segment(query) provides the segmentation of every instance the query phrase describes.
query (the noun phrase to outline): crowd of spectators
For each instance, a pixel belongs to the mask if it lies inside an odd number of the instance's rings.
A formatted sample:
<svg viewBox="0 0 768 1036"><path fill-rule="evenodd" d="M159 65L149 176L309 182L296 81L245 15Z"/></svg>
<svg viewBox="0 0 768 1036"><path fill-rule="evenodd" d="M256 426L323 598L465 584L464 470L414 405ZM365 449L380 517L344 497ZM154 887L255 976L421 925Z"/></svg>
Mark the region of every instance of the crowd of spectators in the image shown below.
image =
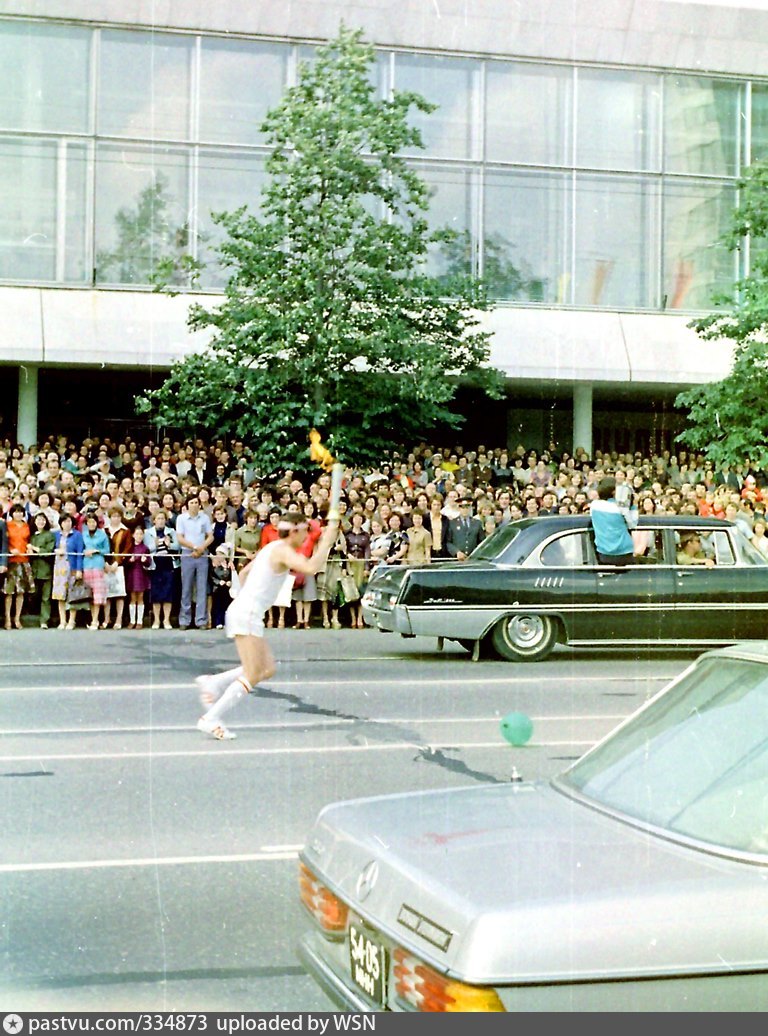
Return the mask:
<svg viewBox="0 0 768 1036"><path fill-rule="evenodd" d="M320 471L281 471L266 477L258 470L258 456L242 442L170 441L140 443L89 438L77 446L61 436L27 449L9 442L0 444L0 585L4 594L3 628L42 627L105 629L222 628L227 605L237 591L238 574L263 546L275 538L281 513L297 510L306 516L310 532L303 548L309 557L322 531L328 508L331 476ZM379 467L344 471L340 534L324 570L315 577L295 577L268 616L268 626L308 629L312 626L363 628L361 597L371 570L381 563L406 565L466 559L477 544L501 525L528 516L587 513L603 477L616 478L616 501L635 504L641 513L711 516L733 520L767 557L766 515L768 477L750 463L717 469L700 454L585 453L560 451L555 443L541 451L520 446L435 447L422 442L409 453L395 454Z"/></svg>

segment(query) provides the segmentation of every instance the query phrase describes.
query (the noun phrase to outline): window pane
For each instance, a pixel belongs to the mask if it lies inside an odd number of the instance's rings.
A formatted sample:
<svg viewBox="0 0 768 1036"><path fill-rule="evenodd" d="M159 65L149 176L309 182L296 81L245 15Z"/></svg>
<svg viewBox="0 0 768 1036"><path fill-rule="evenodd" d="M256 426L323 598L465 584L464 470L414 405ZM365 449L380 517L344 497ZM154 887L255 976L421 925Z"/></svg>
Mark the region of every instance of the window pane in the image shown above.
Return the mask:
<svg viewBox="0 0 768 1036"><path fill-rule="evenodd" d="M167 34L142 32L103 31L101 41L98 110L99 134L172 139L187 139L189 135L189 95L192 39Z"/></svg>
<svg viewBox="0 0 768 1036"><path fill-rule="evenodd" d="M579 69L578 74L578 103L576 153L576 165L623 170L659 170L659 122L661 83L660 76L654 75L600 71L588 71Z"/></svg>
<svg viewBox="0 0 768 1036"><path fill-rule="evenodd" d="M734 188L711 184L669 183L665 186L664 205L664 231L665 247L664 290L667 309L712 309L712 291L732 289L735 278L735 257L719 242L719 238L729 227L735 202Z"/></svg>
<svg viewBox="0 0 768 1036"><path fill-rule="evenodd" d="M448 227L459 235L454 243L443 243L430 246L427 264L427 272L433 275L464 275L472 271L476 237L472 212L472 175L470 171L461 169L438 170L419 165L418 170L420 176L428 185L430 193L430 203L427 217L430 229L434 231Z"/></svg>
<svg viewBox="0 0 768 1036"><path fill-rule="evenodd" d="M486 132L485 151L488 160L529 164L568 164L570 160L569 142L571 122L572 73L569 69L488 61L486 77Z"/></svg>
<svg viewBox="0 0 768 1036"><path fill-rule="evenodd" d="M87 132L88 126L91 31L68 27L12 22L0 22L0 125L5 128L62 132Z"/></svg>
<svg viewBox="0 0 768 1036"><path fill-rule="evenodd" d="M66 207L64 215L64 280L71 282L82 282L90 280L90 272L87 267L87 150L84 145L68 142L66 149Z"/></svg>
<svg viewBox="0 0 768 1036"><path fill-rule="evenodd" d="M96 278L100 283L148 284L160 261L175 260L189 251L187 205L188 156L185 151L160 148L144 149L105 145L98 149L96 175ZM184 278L179 275L173 278L173 283L184 283Z"/></svg>
<svg viewBox="0 0 768 1036"><path fill-rule="evenodd" d="M258 144L264 140L260 127L268 110L277 104L284 90L289 47L276 45L264 45L243 41L231 41L203 38L201 53L200 80L200 140L204 141Z"/></svg>
<svg viewBox="0 0 768 1036"><path fill-rule="evenodd" d="M201 276L201 285L207 287L221 287L227 282L227 272L219 267L215 255L215 245L224 237L222 229L211 221L211 212L231 211L247 204L250 214L258 214L262 186L266 181L263 158L255 155L236 155L218 152L200 152L198 183L198 255L200 260L209 264Z"/></svg>
<svg viewBox="0 0 768 1036"><path fill-rule="evenodd" d="M751 153L751 161L768 157L768 86L764 85L753 84L752 88Z"/></svg>
<svg viewBox="0 0 768 1036"><path fill-rule="evenodd" d="M566 304L570 300L565 219L568 178L561 174L531 173L487 174L485 191L484 236L484 274L492 298Z"/></svg>
<svg viewBox="0 0 768 1036"><path fill-rule="evenodd" d="M55 277L57 147L55 142L5 138L0 141L0 278L27 281L33 280L52 281Z"/></svg>
<svg viewBox="0 0 768 1036"><path fill-rule="evenodd" d="M540 557L541 563L547 567L578 567L584 565L584 533L573 533L558 538L547 545L542 551Z"/></svg>
<svg viewBox="0 0 768 1036"><path fill-rule="evenodd" d="M737 153L741 88L737 84L695 77L668 76L665 85L665 168L671 171L715 175L735 175L737 171Z"/></svg>
<svg viewBox="0 0 768 1036"><path fill-rule="evenodd" d="M656 305L655 284L657 241L658 193L655 185L638 179L578 176L576 185L575 254L575 302L580 305L614 307L646 307Z"/></svg>
<svg viewBox="0 0 768 1036"><path fill-rule="evenodd" d="M476 123L473 111L475 91L480 66L476 61L396 54L395 58L394 89L401 91L414 91L439 107L429 115L412 109L408 121L420 129L425 148L424 155L462 158L475 157L474 130ZM419 154L421 149L413 149L408 153Z"/></svg>

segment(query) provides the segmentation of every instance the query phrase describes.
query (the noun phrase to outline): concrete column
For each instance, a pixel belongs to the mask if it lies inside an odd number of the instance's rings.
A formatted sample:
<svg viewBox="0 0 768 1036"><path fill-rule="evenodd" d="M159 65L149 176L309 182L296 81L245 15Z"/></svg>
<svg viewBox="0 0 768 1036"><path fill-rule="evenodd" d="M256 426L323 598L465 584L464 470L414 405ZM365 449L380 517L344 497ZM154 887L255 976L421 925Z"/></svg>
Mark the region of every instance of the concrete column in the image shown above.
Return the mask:
<svg viewBox="0 0 768 1036"><path fill-rule="evenodd" d="M592 458L592 386L588 384L575 384L573 391L573 450L582 447Z"/></svg>
<svg viewBox="0 0 768 1036"><path fill-rule="evenodd" d="M19 367L18 411L17 420L17 441L27 447L38 442L38 366L26 364Z"/></svg>

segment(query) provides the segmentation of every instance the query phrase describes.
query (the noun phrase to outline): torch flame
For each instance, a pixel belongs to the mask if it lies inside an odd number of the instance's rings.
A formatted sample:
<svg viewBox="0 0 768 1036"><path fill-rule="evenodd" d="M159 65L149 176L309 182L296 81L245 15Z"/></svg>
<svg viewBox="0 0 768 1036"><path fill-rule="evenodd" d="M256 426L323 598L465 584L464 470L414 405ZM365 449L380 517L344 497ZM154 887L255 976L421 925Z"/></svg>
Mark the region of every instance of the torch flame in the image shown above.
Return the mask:
<svg viewBox="0 0 768 1036"><path fill-rule="evenodd" d="M320 433L314 428L309 432L310 446L309 451L311 459L319 464L325 472L330 472L335 461L329 450L322 444Z"/></svg>

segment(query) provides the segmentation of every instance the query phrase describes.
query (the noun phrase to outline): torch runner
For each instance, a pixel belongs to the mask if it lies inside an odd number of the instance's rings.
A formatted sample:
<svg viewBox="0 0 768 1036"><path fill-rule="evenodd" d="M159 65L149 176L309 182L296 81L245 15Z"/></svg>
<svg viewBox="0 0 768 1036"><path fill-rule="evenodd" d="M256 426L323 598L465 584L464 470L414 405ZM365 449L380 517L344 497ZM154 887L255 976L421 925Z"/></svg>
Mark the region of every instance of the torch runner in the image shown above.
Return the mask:
<svg viewBox="0 0 768 1036"><path fill-rule="evenodd" d="M201 703L206 710L197 723L198 730L218 740L229 740L237 736L223 724L222 717L248 693L268 697L271 692L260 683L275 674L276 664L265 638L264 614L275 602L288 579L298 572L311 577L325 566L331 549L338 536L339 520L338 509L343 469L320 442L320 435L314 428L310 434L312 458L320 461L324 469L333 471L328 523L311 558L299 551L307 536L308 528L304 515L289 512L281 515L277 526L279 538L260 549L253 560L240 572L240 589L226 612L225 623L227 637L234 639L241 665L220 674L199 676L196 680Z"/></svg>

